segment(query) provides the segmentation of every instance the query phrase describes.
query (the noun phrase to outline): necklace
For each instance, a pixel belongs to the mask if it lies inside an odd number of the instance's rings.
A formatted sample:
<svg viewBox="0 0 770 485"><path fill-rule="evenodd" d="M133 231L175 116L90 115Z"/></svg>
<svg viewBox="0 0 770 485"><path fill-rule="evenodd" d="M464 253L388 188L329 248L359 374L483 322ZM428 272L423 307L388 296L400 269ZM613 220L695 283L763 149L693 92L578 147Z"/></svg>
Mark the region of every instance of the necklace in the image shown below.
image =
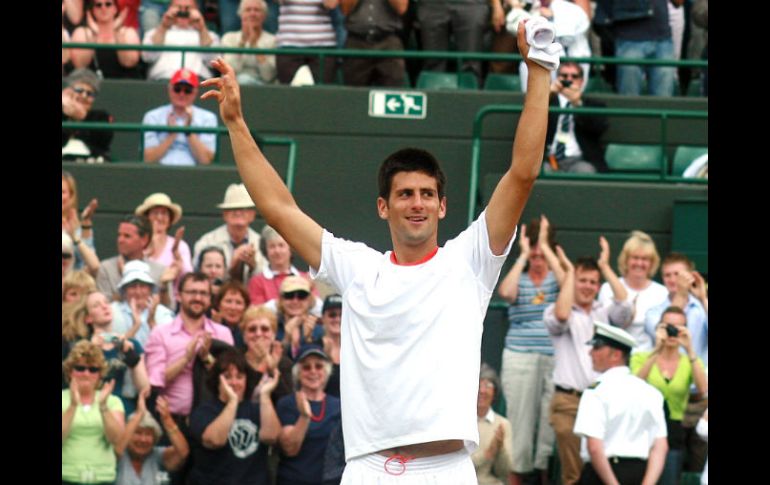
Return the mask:
<svg viewBox="0 0 770 485"><path fill-rule="evenodd" d="M327 397L328 396L324 396L323 401L322 399L321 409L318 416L313 415L312 412L312 408L311 411L311 415L310 417L313 422L318 422L322 421L325 416Z"/></svg>

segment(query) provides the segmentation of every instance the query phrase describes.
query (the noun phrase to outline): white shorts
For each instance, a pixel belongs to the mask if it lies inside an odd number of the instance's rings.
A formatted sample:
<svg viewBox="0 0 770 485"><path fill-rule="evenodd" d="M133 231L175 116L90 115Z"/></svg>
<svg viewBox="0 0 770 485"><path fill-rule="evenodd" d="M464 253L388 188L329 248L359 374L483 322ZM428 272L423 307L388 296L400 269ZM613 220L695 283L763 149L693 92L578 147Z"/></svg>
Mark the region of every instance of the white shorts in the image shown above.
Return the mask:
<svg viewBox="0 0 770 485"><path fill-rule="evenodd" d="M403 463L397 459L391 459L375 453L354 458L347 462L340 485L478 485L474 464L465 448L455 452L429 457L413 459Z"/></svg>

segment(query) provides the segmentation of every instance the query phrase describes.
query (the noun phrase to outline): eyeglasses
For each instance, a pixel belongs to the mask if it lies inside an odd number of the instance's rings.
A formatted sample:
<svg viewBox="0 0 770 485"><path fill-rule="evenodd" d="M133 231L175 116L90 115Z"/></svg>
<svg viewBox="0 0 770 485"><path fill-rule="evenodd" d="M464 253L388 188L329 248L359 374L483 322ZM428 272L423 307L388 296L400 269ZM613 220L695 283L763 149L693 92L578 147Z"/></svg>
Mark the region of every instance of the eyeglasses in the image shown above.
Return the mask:
<svg viewBox="0 0 770 485"><path fill-rule="evenodd" d="M246 332L249 333L254 333L259 331L263 333L268 333L272 331L272 328L268 325L254 325L246 328Z"/></svg>
<svg viewBox="0 0 770 485"><path fill-rule="evenodd" d="M182 293L189 296L194 296L209 297L211 296L209 292L208 291L198 290L199 291L193 290L183 290Z"/></svg>
<svg viewBox="0 0 770 485"><path fill-rule="evenodd" d="M94 8L99 8L104 7L106 8L111 7L115 4L112 2L104 2L102 3L94 3Z"/></svg>
<svg viewBox="0 0 770 485"><path fill-rule="evenodd" d="M74 364L73 369L78 372L83 372L87 371L94 374L98 373L102 370L101 369L100 367L92 366L79 365L75 365Z"/></svg>
<svg viewBox="0 0 770 485"><path fill-rule="evenodd" d="M309 292L302 290L295 290L297 291L285 292L281 294L282 299L290 300L297 299L301 300L305 300L310 294Z"/></svg>
<svg viewBox="0 0 770 485"><path fill-rule="evenodd" d="M190 94L192 93L194 88L190 85L186 83L178 83L173 86L173 89L175 93L179 93L183 92L186 94Z"/></svg>
<svg viewBox="0 0 770 485"><path fill-rule="evenodd" d="M84 96L92 98L95 98L95 92L84 88L82 87L74 87L73 90L75 93L84 95Z"/></svg>
<svg viewBox="0 0 770 485"><path fill-rule="evenodd" d="M559 73L559 77L561 78L568 79L579 79L583 76L577 73Z"/></svg>
<svg viewBox="0 0 770 485"><path fill-rule="evenodd" d="M68 253L62 252L62 259L71 259L73 257L72 253Z"/></svg>
<svg viewBox="0 0 770 485"><path fill-rule="evenodd" d="M304 371L316 370L316 371L320 370L324 368L324 367L323 363L318 362L314 364L307 363L301 365L301 369Z"/></svg>

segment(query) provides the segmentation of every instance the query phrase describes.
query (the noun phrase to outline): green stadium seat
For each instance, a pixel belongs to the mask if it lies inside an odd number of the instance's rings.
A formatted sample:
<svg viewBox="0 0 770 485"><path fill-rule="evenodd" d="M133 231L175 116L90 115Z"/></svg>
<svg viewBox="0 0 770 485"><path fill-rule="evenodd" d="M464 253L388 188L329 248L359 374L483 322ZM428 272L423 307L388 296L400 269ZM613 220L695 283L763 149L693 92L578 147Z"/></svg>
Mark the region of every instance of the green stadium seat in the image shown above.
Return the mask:
<svg viewBox="0 0 770 485"><path fill-rule="evenodd" d="M484 90L514 91L521 92L521 80L519 75L494 73L487 74L487 77L484 86Z"/></svg>
<svg viewBox="0 0 770 485"><path fill-rule="evenodd" d="M585 93L615 93L612 87L604 78L604 77L597 73L595 74L592 73L589 77L588 82L584 90Z"/></svg>
<svg viewBox="0 0 770 485"><path fill-rule="evenodd" d="M478 81L475 75L471 72L453 73L426 71L421 71L418 77L416 88L421 89L478 89Z"/></svg>
<svg viewBox="0 0 770 485"><path fill-rule="evenodd" d="M609 143L606 149L605 158L610 171L617 172L646 173L659 173L664 161L664 156L661 146L657 145L639 145L631 144Z"/></svg>
<svg viewBox="0 0 770 485"><path fill-rule="evenodd" d="M690 83L689 83L686 95L688 97L703 97L702 90L702 84L701 79L697 78L695 79L691 79Z"/></svg>
<svg viewBox="0 0 770 485"><path fill-rule="evenodd" d="M693 472L682 472L680 476L680 480L679 485L701 485L701 473Z"/></svg>
<svg viewBox="0 0 770 485"><path fill-rule="evenodd" d="M672 175L681 176L685 170L691 163L694 160L704 154L708 154L708 147L698 146L688 146L680 145L675 149L672 171Z"/></svg>

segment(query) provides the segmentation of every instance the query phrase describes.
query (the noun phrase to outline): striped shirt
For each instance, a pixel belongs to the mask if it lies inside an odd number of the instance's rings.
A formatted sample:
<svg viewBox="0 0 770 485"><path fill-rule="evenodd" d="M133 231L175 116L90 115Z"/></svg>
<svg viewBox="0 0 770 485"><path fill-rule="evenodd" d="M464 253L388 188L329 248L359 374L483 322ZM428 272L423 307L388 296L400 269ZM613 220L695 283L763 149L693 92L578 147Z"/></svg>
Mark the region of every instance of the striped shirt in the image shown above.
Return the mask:
<svg viewBox="0 0 770 485"><path fill-rule="evenodd" d="M543 323L543 316L545 308L551 303L556 301L559 291L558 283L553 273L549 270L540 287L535 286L527 273L522 273L520 278L516 302L508 307L509 328L505 338L505 348L515 352L541 353L547 355L553 355L554 351L551 339L548 332Z"/></svg>
<svg viewBox="0 0 770 485"><path fill-rule="evenodd" d="M285 0L281 6L278 21L279 25L276 37L276 42L279 47L289 46L302 47L327 46L336 46L336 35L331 20L330 12L324 8L322 0Z"/></svg>

